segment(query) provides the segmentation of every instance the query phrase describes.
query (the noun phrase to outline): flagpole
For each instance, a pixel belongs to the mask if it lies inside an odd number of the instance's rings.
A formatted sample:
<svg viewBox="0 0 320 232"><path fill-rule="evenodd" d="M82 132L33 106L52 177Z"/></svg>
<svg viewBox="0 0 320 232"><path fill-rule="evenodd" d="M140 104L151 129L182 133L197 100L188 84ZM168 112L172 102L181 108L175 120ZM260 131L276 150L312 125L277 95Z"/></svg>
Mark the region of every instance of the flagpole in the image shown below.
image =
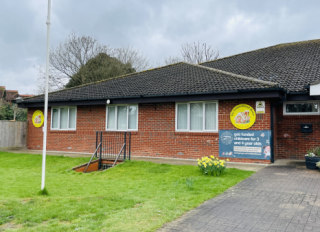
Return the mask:
<svg viewBox="0 0 320 232"><path fill-rule="evenodd" d="M46 70L45 77L46 75L45 88L45 97L44 116L43 139L43 143L42 162L42 170L41 187L42 192L45 188L45 179L46 159L46 155L47 135L47 128L48 108L48 89L49 69L49 62L50 42L50 26L51 6L51 0L48 0L48 11L46 25L47 23L47 32L46 51Z"/></svg>

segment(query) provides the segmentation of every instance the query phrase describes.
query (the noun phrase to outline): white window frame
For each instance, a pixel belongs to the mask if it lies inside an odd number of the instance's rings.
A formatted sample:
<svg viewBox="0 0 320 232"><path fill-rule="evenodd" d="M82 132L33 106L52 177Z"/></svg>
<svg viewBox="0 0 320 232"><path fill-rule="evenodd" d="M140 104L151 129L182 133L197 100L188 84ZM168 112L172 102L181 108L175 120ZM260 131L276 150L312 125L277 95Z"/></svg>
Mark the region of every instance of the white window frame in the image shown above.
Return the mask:
<svg viewBox="0 0 320 232"><path fill-rule="evenodd" d="M178 132L204 133L210 132L211 133L215 133L219 131L218 125L219 125L218 119L219 111L219 106L218 101L193 101L189 102L176 102L175 105L175 131ZM202 126L203 130L190 130L190 104L193 103L202 103L202 108L203 112L202 117L203 115L203 124ZM215 103L216 105L216 130L206 130L205 127L205 121L206 123L205 114L205 104L209 104L207 103ZM187 104L187 129L179 129L177 128L178 124L178 105L181 104Z"/></svg>
<svg viewBox="0 0 320 232"><path fill-rule="evenodd" d="M57 107L51 107L51 121L50 130L67 131L75 131L77 126L77 107L75 106L59 106ZM60 109L62 108L66 108L68 109L68 113L67 128L65 129L60 129ZM75 128L69 128L69 114L70 108L74 108L75 110ZM53 109L57 109L59 110L58 117L58 128L52 128L53 122Z"/></svg>
<svg viewBox="0 0 320 232"><path fill-rule="evenodd" d="M108 104L106 107L106 123L105 128L106 126L106 131L138 131L138 126L139 108L138 104ZM118 116L117 118L118 110L118 106L126 106L127 108L127 129L123 130L120 130L116 128L114 129L108 129L108 107L115 107L115 125L117 128L118 122ZM129 107L131 106L136 106L137 108L136 126L136 129L128 129L129 123Z"/></svg>
<svg viewBox="0 0 320 232"><path fill-rule="evenodd" d="M294 116L301 115L320 115L320 109L319 111L320 105L320 101L285 101L287 102L283 102L283 115L288 116L292 116L296 115ZM303 104L305 103L317 103L318 105L318 112L286 112L286 105L289 104Z"/></svg>

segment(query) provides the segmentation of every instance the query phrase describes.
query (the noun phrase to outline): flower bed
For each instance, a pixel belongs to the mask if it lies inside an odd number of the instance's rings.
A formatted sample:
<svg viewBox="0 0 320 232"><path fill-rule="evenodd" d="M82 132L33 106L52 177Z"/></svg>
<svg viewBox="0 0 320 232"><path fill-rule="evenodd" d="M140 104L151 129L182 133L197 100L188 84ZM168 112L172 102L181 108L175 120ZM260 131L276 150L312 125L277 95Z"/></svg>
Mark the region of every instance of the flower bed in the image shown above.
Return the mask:
<svg viewBox="0 0 320 232"><path fill-rule="evenodd" d="M213 156L208 157L206 156L199 159L198 160L198 166L202 173L206 175L219 176L223 173L226 168L225 161L223 160L221 160Z"/></svg>

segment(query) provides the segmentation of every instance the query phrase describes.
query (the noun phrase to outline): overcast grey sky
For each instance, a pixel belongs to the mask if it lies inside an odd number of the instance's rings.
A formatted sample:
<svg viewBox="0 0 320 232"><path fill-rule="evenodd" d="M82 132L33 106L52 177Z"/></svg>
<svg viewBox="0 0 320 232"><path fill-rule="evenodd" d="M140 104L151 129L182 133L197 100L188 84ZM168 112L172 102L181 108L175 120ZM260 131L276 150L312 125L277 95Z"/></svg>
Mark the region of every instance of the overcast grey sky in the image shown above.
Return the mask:
<svg viewBox="0 0 320 232"><path fill-rule="evenodd" d="M51 48L53 48L65 40L70 33L75 33L79 35L88 35L97 39L100 43L114 47L125 47L130 46L139 50L143 55L149 59L152 66L159 66L164 64L166 57L178 55L181 44L196 41L205 42L219 50L221 57L281 43L290 42L320 38L320 1L303 0L270 0L266 1L248 0L180 0L63 0L52 0ZM36 94L38 73L38 67L45 64L47 0L0 0L0 86L5 86L9 89L17 89L22 94Z"/></svg>

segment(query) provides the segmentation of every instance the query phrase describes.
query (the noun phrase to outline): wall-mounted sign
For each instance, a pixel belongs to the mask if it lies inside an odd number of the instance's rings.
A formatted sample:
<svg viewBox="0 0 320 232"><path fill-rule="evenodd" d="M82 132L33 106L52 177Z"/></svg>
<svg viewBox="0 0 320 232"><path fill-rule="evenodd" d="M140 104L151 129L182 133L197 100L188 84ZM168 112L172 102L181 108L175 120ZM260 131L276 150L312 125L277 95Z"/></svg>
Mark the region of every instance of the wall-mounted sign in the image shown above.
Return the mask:
<svg viewBox="0 0 320 232"><path fill-rule="evenodd" d="M41 127L43 124L44 120L44 116L42 112L43 111L37 110L33 113L32 120L32 122L35 127Z"/></svg>
<svg viewBox="0 0 320 232"><path fill-rule="evenodd" d="M259 114L265 114L265 101L256 101L256 113Z"/></svg>
<svg viewBox="0 0 320 232"><path fill-rule="evenodd" d="M254 109L250 106L246 104L239 104L233 108L230 114L230 119L232 123L236 128L241 129L247 129L249 128L255 123L256 119L256 115Z"/></svg>
<svg viewBox="0 0 320 232"><path fill-rule="evenodd" d="M260 159L271 160L271 146L270 148L271 131L269 130L219 130L219 157L236 158Z"/></svg>

